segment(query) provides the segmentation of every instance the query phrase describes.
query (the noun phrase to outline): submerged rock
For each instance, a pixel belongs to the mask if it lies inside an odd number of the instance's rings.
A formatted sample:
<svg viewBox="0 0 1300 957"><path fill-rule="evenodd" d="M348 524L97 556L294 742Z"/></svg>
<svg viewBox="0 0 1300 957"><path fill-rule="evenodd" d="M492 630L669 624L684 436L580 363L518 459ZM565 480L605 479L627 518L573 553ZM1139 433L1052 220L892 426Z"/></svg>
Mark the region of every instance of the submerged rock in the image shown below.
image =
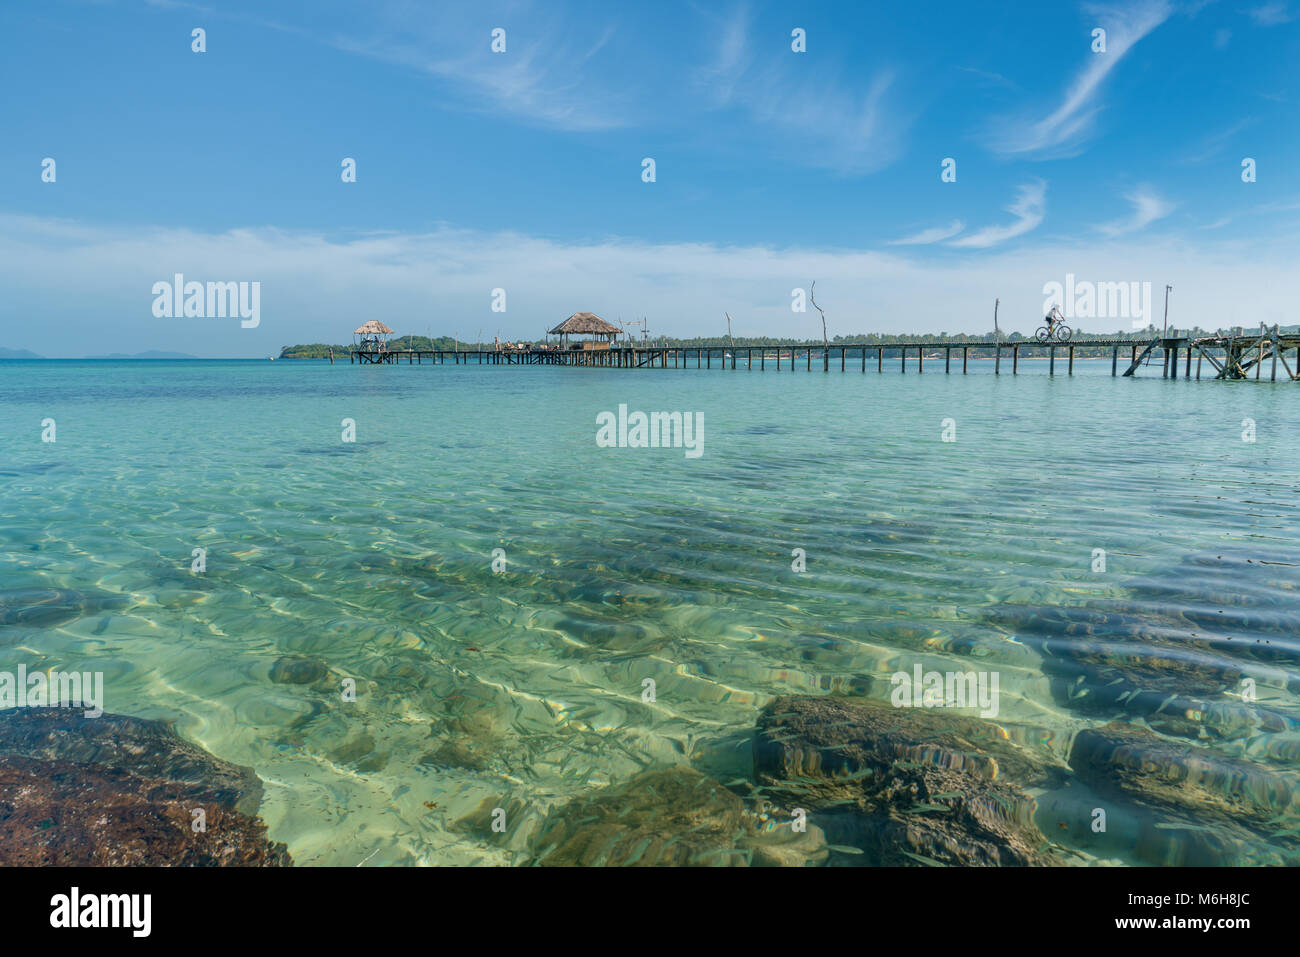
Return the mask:
<svg viewBox="0 0 1300 957"><path fill-rule="evenodd" d="M51 627L63 624L88 615L124 607L129 602L124 597L111 594L58 588L19 588L15 589L0 589L0 626Z"/></svg>
<svg viewBox="0 0 1300 957"><path fill-rule="evenodd" d="M538 862L544 866L656 866L671 865L718 866L744 864L748 856L737 842L753 834L742 800L720 784L693 769L676 767L642 773L621 785L605 788L592 796L577 799L549 814L536 840Z"/></svg>
<svg viewBox="0 0 1300 957"><path fill-rule="evenodd" d="M1159 867L1188 866L1284 866L1294 862L1295 856L1262 835L1238 824L1218 820L1211 826L1188 819L1185 814L1161 807L1145 807L1126 802L1120 805L1077 781L1071 785L1038 797L1040 827L1057 838L1094 855ZM1098 809L1106 811L1105 829L1094 829Z"/></svg>
<svg viewBox="0 0 1300 957"><path fill-rule="evenodd" d="M1220 756L1200 747L1167 741L1143 728L1114 722L1103 727L1081 731L1075 736L1069 761L1079 778L1099 793L1121 797L1142 805L1161 807L1181 812L1199 826L1211 821L1256 826L1297 815L1294 785L1269 767L1244 760Z"/></svg>
<svg viewBox="0 0 1300 957"><path fill-rule="evenodd" d="M79 763L126 770L143 777L185 785L205 801L227 806L246 814L255 814L262 798L262 783L252 769L220 760L199 747L184 740L166 723L107 712L96 718L85 717L80 708L48 707L44 708L19 708L0 711L0 755L22 756L48 762Z"/></svg>
<svg viewBox="0 0 1300 957"><path fill-rule="evenodd" d="M881 865L1027 865L1048 863L1043 853L1048 843L1034 823L1034 802L1018 785L1046 783L1060 776L1060 769L1048 768L1015 749L998 726L969 717L892 705L868 699L806 697L775 699L760 715L754 746L755 778L783 806L806 808L834 844L854 846L863 852L861 863Z"/></svg>
<svg viewBox="0 0 1300 957"><path fill-rule="evenodd" d="M328 668L324 662L317 658L305 656L284 656L274 661L268 676L273 683L282 684L315 684L328 675Z"/></svg>
<svg viewBox="0 0 1300 957"><path fill-rule="evenodd" d="M624 783L575 800L550 812L531 844L537 849L533 861L544 866L808 866L824 862L828 855L824 834L814 825L796 833L787 821L756 814L735 794L711 778L690 768L680 766L641 773Z"/></svg>
<svg viewBox="0 0 1300 957"><path fill-rule="evenodd" d="M364 728L327 753L327 757L334 763L351 766L360 773L372 773L380 771L386 766L388 758L387 753L377 750L377 742L368 729Z"/></svg>
<svg viewBox="0 0 1300 957"><path fill-rule="evenodd" d="M284 845L268 841L264 822L252 816L260 803L261 783L251 769L223 762L181 738L165 723L112 714L87 719L78 709L35 708L0 711L0 865L125 865L280 866L292 864ZM192 827L197 809L202 809L205 829L195 832Z"/></svg>
<svg viewBox="0 0 1300 957"><path fill-rule="evenodd" d="M1276 732L1294 729L1295 721L1262 708L1247 708L1224 693L1238 690L1245 672L1233 659L1224 656L1223 644L1195 631L1195 625L1173 612L1113 601L1104 611L1091 607L1002 604L988 609L988 621L1043 655L1042 668L1057 702L1075 711L1109 717L1140 717L1166 734L1236 740L1262 731Z"/></svg>
<svg viewBox="0 0 1300 957"><path fill-rule="evenodd" d="M420 763L484 771L500 759L506 746L507 734L517 714L517 707L508 695L497 689L477 684L459 686L439 702L437 715L430 728L430 736L440 742L421 757Z"/></svg>

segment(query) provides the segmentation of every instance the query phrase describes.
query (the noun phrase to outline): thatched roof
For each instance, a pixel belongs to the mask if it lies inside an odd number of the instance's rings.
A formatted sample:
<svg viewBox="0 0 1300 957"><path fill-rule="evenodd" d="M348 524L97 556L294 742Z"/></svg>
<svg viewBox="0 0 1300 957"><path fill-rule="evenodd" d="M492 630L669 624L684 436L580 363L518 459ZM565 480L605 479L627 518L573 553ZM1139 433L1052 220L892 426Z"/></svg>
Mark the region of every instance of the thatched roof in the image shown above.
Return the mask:
<svg viewBox="0 0 1300 957"><path fill-rule="evenodd" d="M378 320L369 320L355 330L353 334L360 335L389 334L393 334L394 331Z"/></svg>
<svg viewBox="0 0 1300 957"><path fill-rule="evenodd" d="M592 313L581 312L574 314L557 326L549 331L552 334L619 334L621 330Z"/></svg>

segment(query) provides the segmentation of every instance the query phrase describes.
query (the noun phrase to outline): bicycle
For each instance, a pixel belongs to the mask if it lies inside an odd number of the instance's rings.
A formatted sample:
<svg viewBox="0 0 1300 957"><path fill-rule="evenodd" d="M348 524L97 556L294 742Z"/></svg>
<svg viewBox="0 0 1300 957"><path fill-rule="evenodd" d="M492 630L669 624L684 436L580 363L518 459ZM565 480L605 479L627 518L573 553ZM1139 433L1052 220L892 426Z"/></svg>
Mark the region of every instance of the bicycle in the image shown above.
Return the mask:
<svg viewBox="0 0 1300 957"><path fill-rule="evenodd" d="M1070 341L1072 334L1071 328L1063 323L1056 323L1051 326L1040 327L1036 332L1037 341L1045 343L1054 341L1063 343Z"/></svg>
<svg viewBox="0 0 1300 957"><path fill-rule="evenodd" d="M1037 329L1035 337L1040 342L1068 342L1073 334L1070 327L1064 323L1063 318L1055 306L1052 310L1045 318L1048 324Z"/></svg>

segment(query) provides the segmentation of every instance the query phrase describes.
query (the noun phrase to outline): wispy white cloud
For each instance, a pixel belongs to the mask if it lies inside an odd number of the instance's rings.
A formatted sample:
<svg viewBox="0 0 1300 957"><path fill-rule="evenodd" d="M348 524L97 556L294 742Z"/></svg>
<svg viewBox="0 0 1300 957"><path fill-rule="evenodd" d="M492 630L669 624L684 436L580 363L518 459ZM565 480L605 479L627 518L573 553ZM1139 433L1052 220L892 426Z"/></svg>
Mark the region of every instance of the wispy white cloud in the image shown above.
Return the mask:
<svg viewBox="0 0 1300 957"><path fill-rule="evenodd" d="M890 241L887 245L921 245L937 243L950 238L962 232L965 224L959 220L954 220L950 225L930 228L905 237Z"/></svg>
<svg viewBox="0 0 1300 957"><path fill-rule="evenodd" d="M1124 196L1133 206L1132 216L1100 225L1097 228L1106 235L1117 236L1138 231L1158 220L1166 217L1174 210L1175 205L1164 200L1154 193L1150 187L1142 186Z"/></svg>
<svg viewBox="0 0 1300 957"><path fill-rule="evenodd" d="M283 11L268 14L221 10L212 13L285 33L342 51L422 73L434 79L456 96L442 99L441 105L502 115L524 123L566 131L606 130L629 125L640 98L632 84L618 83L618 64L607 54L597 75L598 57L615 34L615 27L589 21L561 21L555 13L526 3L517 5L509 15L505 54L492 52L491 37L479 8L448 6L428 9L400 0L373 0L359 8L345 7L346 27L331 27L329 17L339 15L340 8L323 3L307 18L292 19ZM145 0L159 6L179 5L184 0Z"/></svg>
<svg viewBox="0 0 1300 957"><path fill-rule="evenodd" d="M962 248L984 249L997 245L1031 231L1040 225L1045 215L1045 203L1046 183L1039 180L1019 186L1016 200L1004 208L1016 218L1012 223L986 227L972 234L951 241L946 245Z"/></svg>
<svg viewBox="0 0 1300 957"><path fill-rule="evenodd" d="M1287 2L1269 2L1249 10L1248 14L1254 23L1259 26L1275 26L1287 23L1296 19L1296 15L1290 13Z"/></svg>
<svg viewBox="0 0 1300 957"><path fill-rule="evenodd" d="M1019 89L1019 85L1001 74L972 67L960 66L957 69L970 74L978 78L982 86L1000 87L1012 89Z"/></svg>
<svg viewBox="0 0 1300 957"><path fill-rule="evenodd" d="M1239 120L1228 127L1201 140L1191 153L1185 154L1180 161L1186 164L1193 164L1205 162L1218 156L1236 135L1256 123L1255 117L1246 117Z"/></svg>
<svg viewBox="0 0 1300 957"><path fill-rule="evenodd" d="M1022 115L996 123L991 145L996 151L1007 154L1043 154L1049 157L1075 154L1094 129L1096 117L1101 108L1097 101L1104 81L1132 48L1167 19L1174 10L1166 0L1143 0L1137 3L1114 7L1090 7L1086 9L1107 32L1105 53L1088 53L1086 63L1067 88L1057 106L1037 121Z"/></svg>
<svg viewBox="0 0 1300 957"><path fill-rule="evenodd" d="M507 32L507 55L492 54L487 33L477 48L466 49L462 42L453 50L446 48L440 33L395 36L386 30L365 36L335 34L325 41L337 49L404 66L428 74L460 91L471 106L505 113L518 120L567 131L589 131L615 128L627 124L626 98L588 72L587 67L613 36L614 28L608 26L595 35L578 38L563 29ZM461 36L465 31L449 30L452 35Z"/></svg>
<svg viewBox="0 0 1300 957"><path fill-rule="evenodd" d="M791 152L803 164L850 174L871 173L888 165L898 157L911 119L894 105L896 73L883 66L859 89L838 81L833 66L822 65L812 74L794 67L804 62L799 56L776 58L757 55L750 45L748 11L742 6L718 24L719 47L715 58L694 73L698 86L710 96L716 107L741 109L762 128L780 130L798 144Z"/></svg>

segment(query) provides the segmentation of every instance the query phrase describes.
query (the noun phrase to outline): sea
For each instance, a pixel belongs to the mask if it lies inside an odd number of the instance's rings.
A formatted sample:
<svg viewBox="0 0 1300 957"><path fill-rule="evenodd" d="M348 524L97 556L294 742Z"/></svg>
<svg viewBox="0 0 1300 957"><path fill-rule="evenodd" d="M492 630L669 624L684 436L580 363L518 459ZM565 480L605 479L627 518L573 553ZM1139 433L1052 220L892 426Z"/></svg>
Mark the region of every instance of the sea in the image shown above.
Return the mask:
<svg viewBox="0 0 1300 957"><path fill-rule="evenodd" d="M535 816L650 769L688 764L723 782L753 775L750 741L761 709L779 696L832 695L890 700L899 673L997 674L997 714L963 709L1042 762L1067 767L1076 734L1115 721L1153 733L1187 753L1200 790L1275 802L1245 831L1213 808L1191 822L1220 841L1170 828L1160 849L1141 848L1125 815L1161 814L1078 786L1034 791L1039 826L1079 867L1176 862L1191 841L1215 863L1294 862L1290 843L1300 818L1286 797L1300 781L1300 399L1295 383L1162 380L1158 362L1132 378L1112 377L1109 357L1066 364L1022 359L1017 376L985 359L945 375L942 360L861 368L753 368L617 369L437 364L360 366L320 361L0 361L0 667L103 672L105 711L161 720L220 759L253 768L265 786L259 815L299 865L511 865L530 861L526 841L487 840L464 822L496 806ZM701 454L673 443L597 442L599 422L623 413L691 413ZM1095 831L1095 806L1109 808L1110 831Z"/></svg>

